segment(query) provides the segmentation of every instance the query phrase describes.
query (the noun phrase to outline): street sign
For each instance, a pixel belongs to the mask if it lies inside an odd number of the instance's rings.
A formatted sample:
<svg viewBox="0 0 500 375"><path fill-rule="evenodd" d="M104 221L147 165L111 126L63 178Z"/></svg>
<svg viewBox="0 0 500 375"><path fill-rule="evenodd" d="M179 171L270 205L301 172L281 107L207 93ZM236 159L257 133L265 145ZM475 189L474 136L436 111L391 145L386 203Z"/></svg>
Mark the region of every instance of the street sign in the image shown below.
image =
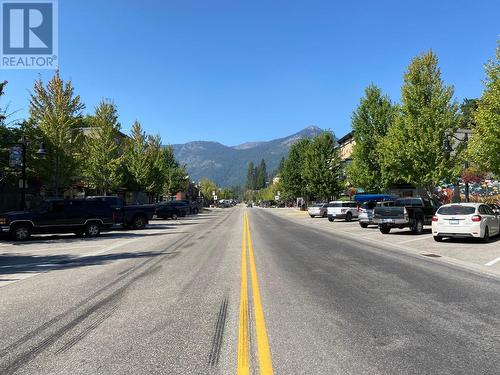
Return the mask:
<svg viewBox="0 0 500 375"><path fill-rule="evenodd" d="M9 163L9 167L12 168L18 168L22 166L22 157L23 151L21 146L12 146L11 148L10 146Z"/></svg>
<svg viewBox="0 0 500 375"><path fill-rule="evenodd" d="M280 196L278 195L275 196L275 201L279 201L280 200Z"/></svg>
<svg viewBox="0 0 500 375"><path fill-rule="evenodd" d="M217 201L218 199L217 195L214 195L213 197L214 201Z"/></svg>

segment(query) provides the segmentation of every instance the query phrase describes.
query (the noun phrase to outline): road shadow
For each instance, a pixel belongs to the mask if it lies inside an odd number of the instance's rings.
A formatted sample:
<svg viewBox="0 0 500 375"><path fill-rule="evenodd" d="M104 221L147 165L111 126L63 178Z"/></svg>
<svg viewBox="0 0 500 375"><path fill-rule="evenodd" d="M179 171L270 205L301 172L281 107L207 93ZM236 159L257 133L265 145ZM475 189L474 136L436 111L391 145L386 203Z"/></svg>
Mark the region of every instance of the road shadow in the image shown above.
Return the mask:
<svg viewBox="0 0 500 375"><path fill-rule="evenodd" d="M485 243L479 238L445 238L443 239L443 243L454 243L475 244L488 244L500 242L500 235L498 235L494 237L491 237L489 241Z"/></svg>
<svg viewBox="0 0 500 375"><path fill-rule="evenodd" d="M115 261L126 259L131 259L152 257L156 257L162 255L173 254L168 252L156 251L148 251L146 252L127 252L108 254L103 254L92 256L80 257L68 254L40 256L15 254L13 255L0 254L0 275L5 276L12 274L27 273L35 273L44 272L57 269L64 269L81 267L97 265L101 265ZM2 278L1 281L8 281L8 278Z"/></svg>
<svg viewBox="0 0 500 375"><path fill-rule="evenodd" d="M413 233L410 229L406 229L408 230L403 230L396 232L391 232L390 234L401 236L418 236L418 235ZM422 234L430 234L432 233L432 229L430 228L424 228Z"/></svg>
<svg viewBox="0 0 500 375"><path fill-rule="evenodd" d="M164 235L166 233L131 233L124 230L114 230L110 232L102 232L99 237L88 238L75 236L74 234L67 234L41 235L40 236L34 235L28 240L20 242L14 241L7 237L2 238L2 242L11 245L18 247L21 247L34 244L49 244L53 243L62 244L68 244L87 243L98 242L103 239L116 238L135 238ZM176 229L172 227L162 229Z"/></svg>

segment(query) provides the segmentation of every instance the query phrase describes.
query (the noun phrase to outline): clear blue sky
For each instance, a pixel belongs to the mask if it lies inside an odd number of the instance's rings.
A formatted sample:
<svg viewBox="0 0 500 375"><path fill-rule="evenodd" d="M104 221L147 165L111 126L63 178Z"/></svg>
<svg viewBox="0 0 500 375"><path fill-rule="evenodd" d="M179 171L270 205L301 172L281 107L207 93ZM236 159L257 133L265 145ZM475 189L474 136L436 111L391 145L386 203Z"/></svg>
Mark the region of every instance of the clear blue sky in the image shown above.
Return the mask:
<svg viewBox="0 0 500 375"><path fill-rule="evenodd" d="M484 63L493 56L500 29L500 1L326 1L144 0L59 0L59 56L61 73L64 79L71 79L87 107L86 111L92 111L101 98L113 98L118 107L123 128L126 132L137 118L149 133L160 133L165 143L179 143L194 140L212 140L231 145L257 140L266 140L288 135L311 124L331 129L340 137L350 130L350 115L370 82L377 84L395 101L399 100L403 72L413 56L432 48L440 58L440 65L445 81L455 86L456 99L481 95ZM10 81L1 105L9 104L11 110L19 110L18 117L24 116L28 108L28 95L39 73L46 81L52 71L3 71L0 78Z"/></svg>

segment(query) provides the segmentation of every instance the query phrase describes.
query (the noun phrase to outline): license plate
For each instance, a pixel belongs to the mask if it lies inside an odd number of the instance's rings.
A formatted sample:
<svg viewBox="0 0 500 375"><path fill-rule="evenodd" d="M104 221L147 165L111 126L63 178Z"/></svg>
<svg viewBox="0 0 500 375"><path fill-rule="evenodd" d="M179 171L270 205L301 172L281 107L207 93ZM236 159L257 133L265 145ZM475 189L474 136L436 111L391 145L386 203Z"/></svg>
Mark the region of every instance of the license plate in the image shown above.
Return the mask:
<svg viewBox="0 0 500 375"><path fill-rule="evenodd" d="M394 219L383 219L382 222L385 223L393 223L394 221Z"/></svg>
<svg viewBox="0 0 500 375"><path fill-rule="evenodd" d="M459 220L456 220L450 219L449 222L450 225L457 225L459 224Z"/></svg>

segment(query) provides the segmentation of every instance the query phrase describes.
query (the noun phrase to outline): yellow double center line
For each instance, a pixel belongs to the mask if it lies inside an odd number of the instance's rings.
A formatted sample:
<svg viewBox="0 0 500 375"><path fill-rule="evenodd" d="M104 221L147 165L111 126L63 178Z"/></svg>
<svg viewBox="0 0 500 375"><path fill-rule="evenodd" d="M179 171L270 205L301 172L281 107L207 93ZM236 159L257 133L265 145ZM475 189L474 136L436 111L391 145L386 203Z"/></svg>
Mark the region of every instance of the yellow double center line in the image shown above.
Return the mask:
<svg viewBox="0 0 500 375"><path fill-rule="evenodd" d="M244 217L244 224L242 242L242 249L240 301L239 330L238 344L237 375L248 375L250 372L250 359L249 355L250 351L249 332L249 315L248 302L249 298L248 289L248 281L247 246L248 248L248 253L251 281L252 296L257 342L257 350L259 365L259 373L262 375L273 375L272 362L261 299L256 269L253 252L253 249L247 212L245 210Z"/></svg>

